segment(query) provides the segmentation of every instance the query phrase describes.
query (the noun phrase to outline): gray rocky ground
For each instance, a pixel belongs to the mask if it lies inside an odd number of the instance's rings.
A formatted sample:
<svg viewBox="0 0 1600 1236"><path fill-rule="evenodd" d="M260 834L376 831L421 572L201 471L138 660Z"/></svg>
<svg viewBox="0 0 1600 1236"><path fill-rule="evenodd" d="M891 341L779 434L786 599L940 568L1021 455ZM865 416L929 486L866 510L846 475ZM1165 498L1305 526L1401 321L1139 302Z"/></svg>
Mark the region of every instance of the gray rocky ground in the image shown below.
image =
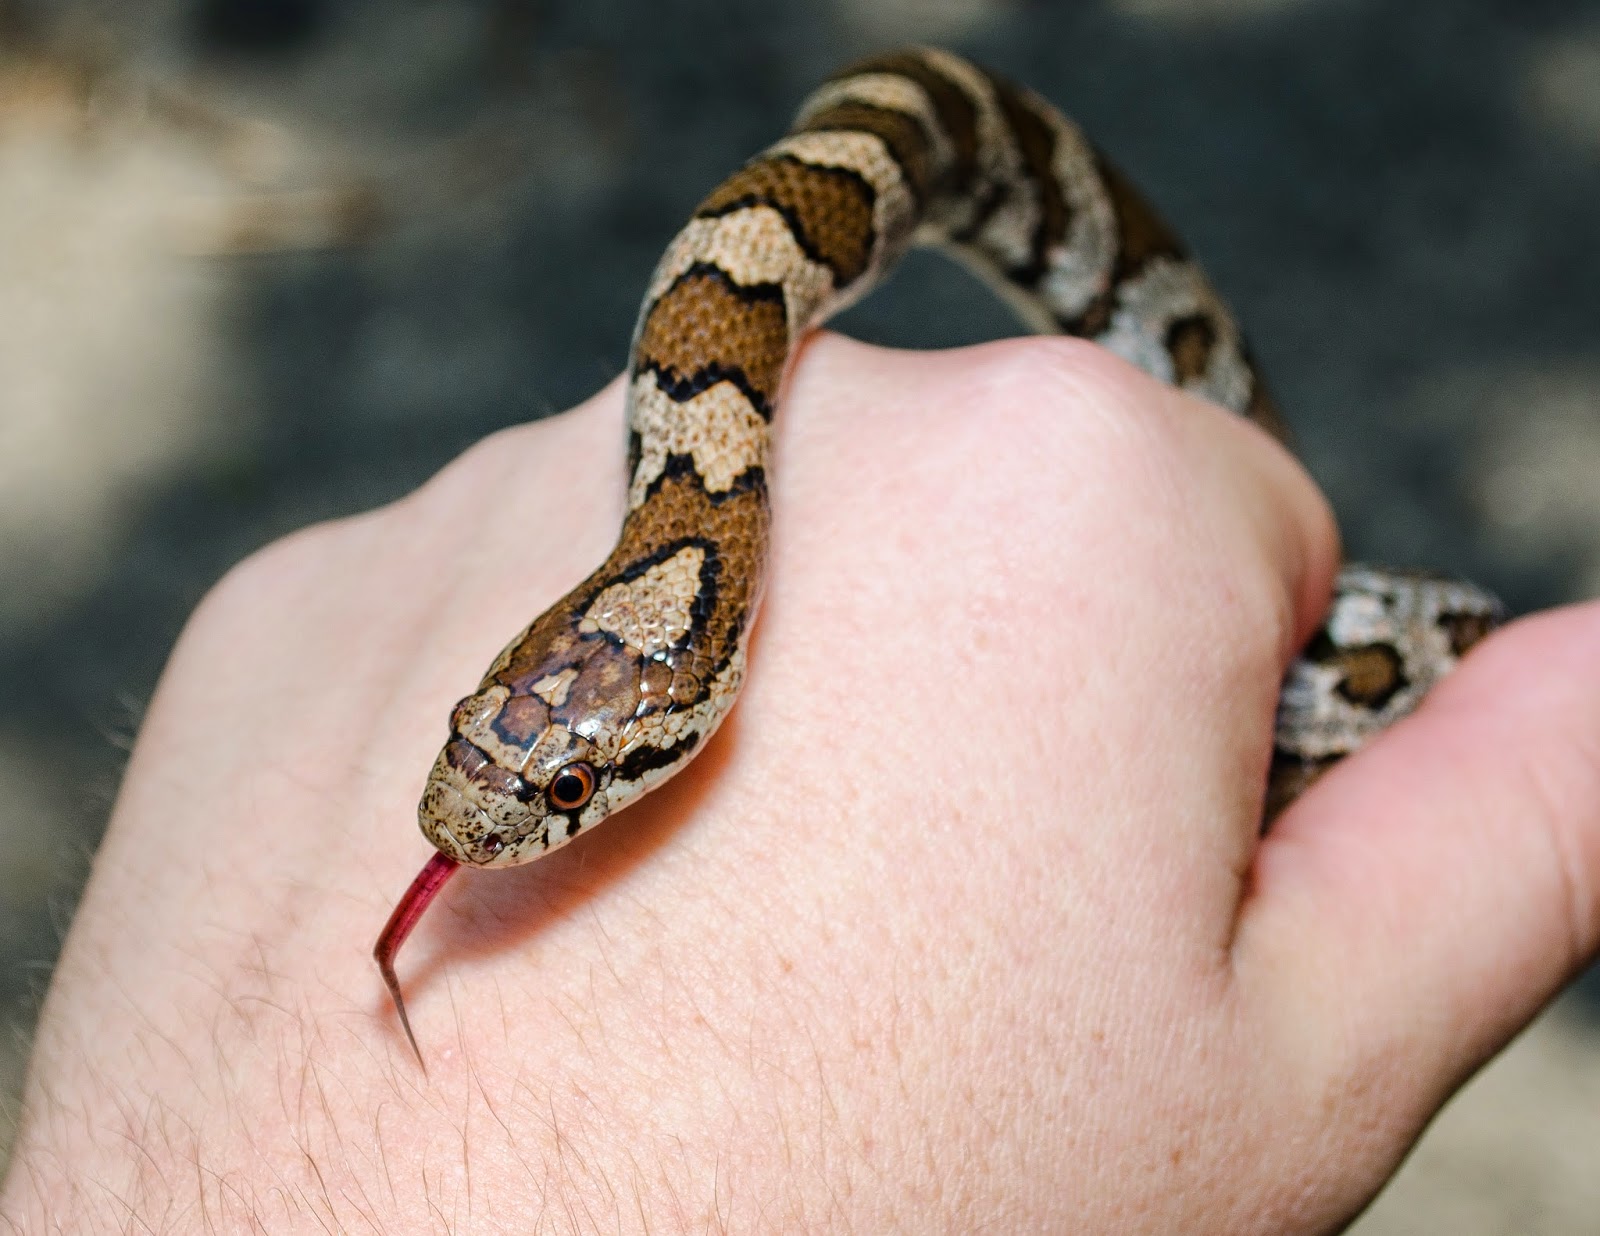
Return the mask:
<svg viewBox="0 0 1600 1236"><path fill-rule="evenodd" d="M707 185L775 134L809 85L842 60L898 41L943 41L1035 86L1077 116L1182 226L1240 312L1357 555L1447 567L1483 579L1521 610L1600 593L1600 8L1580 0L1105 0L1052 4L1039 0L693 0L482 0L161 0L0 3L0 542L0 1011L17 1029L0 1047L0 1096L9 1104L19 1084L29 1019L107 812L140 711L183 618L218 575L248 551L296 527L401 495L480 435L581 399L619 367L638 295L659 248ZM1593 1233L1600 1223L1600 1002L1579 986L1449 1109L1359 1232ZM943 346L1010 331L1005 317L934 260L916 262L841 327L882 343Z"/></svg>

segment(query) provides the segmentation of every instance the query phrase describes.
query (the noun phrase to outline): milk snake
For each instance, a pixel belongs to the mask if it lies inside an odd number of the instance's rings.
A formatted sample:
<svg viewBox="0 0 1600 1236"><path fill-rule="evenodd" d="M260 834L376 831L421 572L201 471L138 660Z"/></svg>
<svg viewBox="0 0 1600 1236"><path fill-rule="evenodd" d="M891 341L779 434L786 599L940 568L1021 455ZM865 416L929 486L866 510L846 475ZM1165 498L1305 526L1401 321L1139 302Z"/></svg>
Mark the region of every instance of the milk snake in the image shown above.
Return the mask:
<svg viewBox="0 0 1600 1236"><path fill-rule="evenodd" d="M767 468L773 419L790 353L808 330L870 291L912 243L937 244L980 274L1034 331L1086 336L1156 377L1236 411L1283 438L1283 427L1229 312L1168 226L1049 103L943 50L916 48L872 58L841 71L806 99L790 132L716 187L666 249L644 299L628 365L629 505L616 548L596 571L538 618L497 657L475 692L457 704L419 806L420 827L437 850L395 910L374 951L414 1049L392 963L426 904L458 866L503 867L527 862L564 843L684 768L733 706L745 670L745 644L761 595L769 522ZM1327 768L1406 713L1502 615L1498 601L1473 585L1436 576L1350 565L1340 575L1331 614L1283 684L1265 813L1268 820Z"/></svg>

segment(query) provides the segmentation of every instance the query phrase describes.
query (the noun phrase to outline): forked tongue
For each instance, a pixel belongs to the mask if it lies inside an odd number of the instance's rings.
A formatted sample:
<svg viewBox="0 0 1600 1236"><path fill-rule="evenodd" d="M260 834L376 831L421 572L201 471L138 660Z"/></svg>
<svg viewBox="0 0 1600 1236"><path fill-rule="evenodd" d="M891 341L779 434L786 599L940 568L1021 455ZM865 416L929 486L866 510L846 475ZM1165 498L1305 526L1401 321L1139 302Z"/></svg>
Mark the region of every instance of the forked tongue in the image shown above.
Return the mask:
<svg viewBox="0 0 1600 1236"><path fill-rule="evenodd" d="M408 1018L394 964L396 955L429 904L460 864L440 852L435 852L418 874L396 906L375 945L373 954L392 998L407 1038L425 1073L426 1068Z"/></svg>

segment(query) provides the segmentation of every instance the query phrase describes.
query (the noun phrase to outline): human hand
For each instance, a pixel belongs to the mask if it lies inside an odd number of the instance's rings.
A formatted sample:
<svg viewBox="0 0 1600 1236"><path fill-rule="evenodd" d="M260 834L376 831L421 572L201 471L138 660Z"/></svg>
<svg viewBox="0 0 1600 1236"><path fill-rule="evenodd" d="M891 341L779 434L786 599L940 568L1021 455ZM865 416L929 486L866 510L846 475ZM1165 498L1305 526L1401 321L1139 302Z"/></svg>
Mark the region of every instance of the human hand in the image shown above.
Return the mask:
<svg viewBox="0 0 1600 1236"><path fill-rule="evenodd" d="M1157 384L1086 343L1035 339L934 355L885 353L824 335L796 365L779 430L772 574L743 701L692 769L593 834L526 869L459 875L415 934L401 968L429 1072L416 1069L368 953L378 927L428 852L410 818L450 708L510 635L603 557L621 514L620 384L569 415L491 438L401 504L294 536L241 566L207 599L179 643L151 709L47 1004L1 1215L14 1226L357 1230L1324 1232L1369 1200L1452 1088L1530 1018L1595 948L1600 917L1600 608L1578 608L1519 622L1485 642L1417 714L1324 780L1257 839L1278 676L1324 604L1337 553L1325 507L1296 465L1255 428Z"/></svg>

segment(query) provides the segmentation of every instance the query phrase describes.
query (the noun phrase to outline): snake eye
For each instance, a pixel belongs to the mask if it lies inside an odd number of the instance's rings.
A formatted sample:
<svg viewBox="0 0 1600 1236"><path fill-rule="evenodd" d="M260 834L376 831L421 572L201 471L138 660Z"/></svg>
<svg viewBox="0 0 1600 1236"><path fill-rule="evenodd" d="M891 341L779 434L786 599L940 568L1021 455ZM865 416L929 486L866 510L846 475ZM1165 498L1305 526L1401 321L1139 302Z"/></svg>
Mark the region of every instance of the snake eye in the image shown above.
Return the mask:
<svg viewBox="0 0 1600 1236"><path fill-rule="evenodd" d="M563 811L575 810L587 803L594 793L596 782L594 770L587 762L577 761L564 767L551 782L548 789L549 799L556 808Z"/></svg>

